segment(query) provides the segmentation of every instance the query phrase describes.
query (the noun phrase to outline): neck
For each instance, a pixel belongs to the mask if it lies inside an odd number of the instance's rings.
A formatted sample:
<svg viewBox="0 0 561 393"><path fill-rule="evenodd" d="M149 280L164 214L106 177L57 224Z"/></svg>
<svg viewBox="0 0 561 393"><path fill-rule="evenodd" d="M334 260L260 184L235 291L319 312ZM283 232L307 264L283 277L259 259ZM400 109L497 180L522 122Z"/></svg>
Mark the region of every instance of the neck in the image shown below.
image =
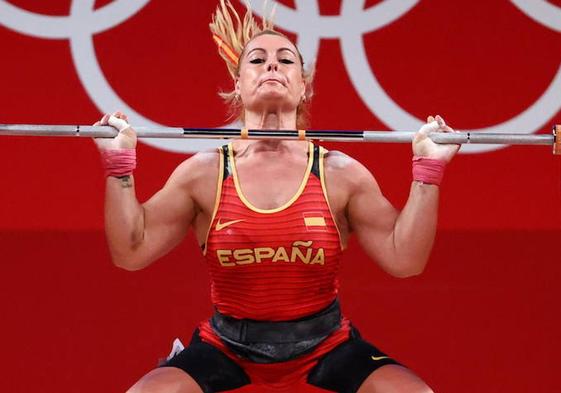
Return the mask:
<svg viewBox="0 0 561 393"><path fill-rule="evenodd" d="M296 111L284 112L280 110L270 111L254 112L245 110L245 127L249 129L294 130L296 129Z"/></svg>
<svg viewBox="0 0 561 393"><path fill-rule="evenodd" d="M248 129L289 130L296 130L296 110L288 112L284 112L280 110L270 111L265 110L258 112L246 110L244 114L244 127ZM292 141L276 139L270 139L268 140L237 140L235 144L239 157L247 156L253 153L272 152L278 153L299 152L307 153L307 149L308 143L301 141Z"/></svg>

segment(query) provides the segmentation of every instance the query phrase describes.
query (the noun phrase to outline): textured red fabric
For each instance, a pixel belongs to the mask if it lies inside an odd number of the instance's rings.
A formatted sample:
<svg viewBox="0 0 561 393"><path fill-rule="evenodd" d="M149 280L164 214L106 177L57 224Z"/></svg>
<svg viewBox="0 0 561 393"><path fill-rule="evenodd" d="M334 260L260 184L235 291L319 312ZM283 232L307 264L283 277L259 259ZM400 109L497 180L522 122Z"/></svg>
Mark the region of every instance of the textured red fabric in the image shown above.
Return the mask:
<svg viewBox="0 0 561 393"><path fill-rule="evenodd" d="M414 181L419 181L423 183L428 184L440 185L442 181L446 164L444 160L435 159L431 159L423 157L419 157L415 156L413 159L412 172Z"/></svg>
<svg viewBox="0 0 561 393"><path fill-rule="evenodd" d="M278 321L295 319L310 315L328 306L336 297L338 290L341 247L339 235L324 194L321 182L314 174L310 174L303 192L294 202L281 211L270 213L262 213L249 208L241 199L236 190L232 175L223 181L219 204L207 239L205 256L210 270L212 303L221 313L237 318L248 318L256 320Z"/></svg>
<svg viewBox="0 0 561 393"><path fill-rule="evenodd" d="M102 164L105 171L105 176L108 177L110 176L119 177L130 175L136 167L136 149L102 149L100 151Z"/></svg>
<svg viewBox="0 0 561 393"><path fill-rule="evenodd" d="M307 180L301 194L286 207L269 211L256 211L245 202L237 191L233 175L227 177L221 184L220 198L206 242L205 257L209 266L211 279L211 300L219 312L233 317L272 321L293 320L316 313L333 302L338 293L341 246L340 237L329 207L321 180L311 172L310 160L308 164ZM297 383L305 382L308 373L322 356L349 338L350 322L343 317L341 328L336 331L310 353L289 361L269 364L259 364L240 358L230 351L212 329L208 321L200 323L200 336L202 340L218 348L243 367L254 385L277 389L290 389Z"/></svg>

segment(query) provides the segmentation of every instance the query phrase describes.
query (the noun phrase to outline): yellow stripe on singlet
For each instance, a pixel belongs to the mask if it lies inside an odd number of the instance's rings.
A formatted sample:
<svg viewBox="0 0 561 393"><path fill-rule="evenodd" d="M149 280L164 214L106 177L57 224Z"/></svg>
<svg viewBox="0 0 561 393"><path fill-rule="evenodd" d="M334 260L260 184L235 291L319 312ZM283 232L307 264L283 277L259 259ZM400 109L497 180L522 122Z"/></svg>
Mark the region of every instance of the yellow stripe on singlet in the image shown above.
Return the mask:
<svg viewBox="0 0 561 393"><path fill-rule="evenodd" d="M204 244L203 255L206 255L208 239L215 217L219 207L222 189L224 168L224 154L222 148L218 148L219 158L219 165L218 172L217 185L215 199L215 203L211 219L209 223L209 227L206 235Z"/></svg>

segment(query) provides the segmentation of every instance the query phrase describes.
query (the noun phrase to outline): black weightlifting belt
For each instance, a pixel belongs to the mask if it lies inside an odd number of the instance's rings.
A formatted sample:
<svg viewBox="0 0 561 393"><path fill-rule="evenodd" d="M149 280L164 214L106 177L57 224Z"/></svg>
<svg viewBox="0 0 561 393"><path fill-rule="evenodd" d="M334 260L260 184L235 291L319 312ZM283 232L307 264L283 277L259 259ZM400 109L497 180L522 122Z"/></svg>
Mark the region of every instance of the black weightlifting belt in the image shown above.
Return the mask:
<svg viewBox="0 0 561 393"><path fill-rule="evenodd" d="M271 363L288 361L313 350L333 332L341 326L341 312L337 298L332 304L315 314L296 320L275 322L261 321L246 319L238 319L223 315L217 311L210 320L210 324L215 332L228 347L239 356L257 363Z"/></svg>

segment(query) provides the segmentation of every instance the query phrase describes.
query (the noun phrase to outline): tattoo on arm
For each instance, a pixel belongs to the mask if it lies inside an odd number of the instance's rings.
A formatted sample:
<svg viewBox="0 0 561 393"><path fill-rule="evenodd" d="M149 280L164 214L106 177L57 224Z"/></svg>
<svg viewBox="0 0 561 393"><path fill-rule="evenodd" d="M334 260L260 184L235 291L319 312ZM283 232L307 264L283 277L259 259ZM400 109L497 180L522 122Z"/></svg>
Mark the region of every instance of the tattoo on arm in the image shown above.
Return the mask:
<svg viewBox="0 0 561 393"><path fill-rule="evenodd" d="M119 177L119 179L121 182L122 189L123 188L131 188L132 186L132 180L130 175L126 175L126 176Z"/></svg>

